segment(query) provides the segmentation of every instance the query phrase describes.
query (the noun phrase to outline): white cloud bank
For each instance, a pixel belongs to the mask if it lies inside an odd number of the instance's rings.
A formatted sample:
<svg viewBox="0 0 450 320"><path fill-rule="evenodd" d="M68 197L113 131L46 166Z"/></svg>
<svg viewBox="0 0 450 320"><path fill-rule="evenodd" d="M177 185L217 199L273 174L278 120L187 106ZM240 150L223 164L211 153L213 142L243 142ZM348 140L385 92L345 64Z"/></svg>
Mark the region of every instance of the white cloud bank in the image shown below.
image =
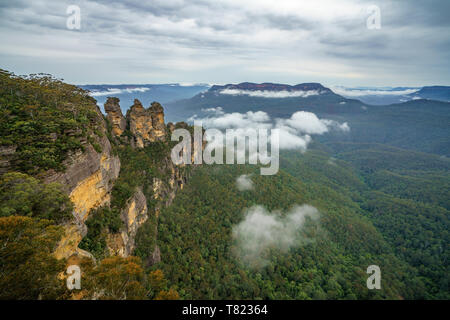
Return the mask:
<svg viewBox="0 0 450 320"><path fill-rule="evenodd" d="M274 98L286 98L299 97L303 97L303 98L320 94L319 90L308 90L304 91L300 90L292 91L283 90L281 91L259 90L254 90L256 91L251 90L231 89L225 89L220 91L220 94L231 95L245 95L253 97Z"/></svg>
<svg viewBox="0 0 450 320"><path fill-rule="evenodd" d="M243 262L253 267L261 267L267 264L269 260L268 253L268 249L273 249L285 252L292 248L300 246L305 244L312 240L304 236L301 232L304 228L308 216L313 221L319 220L319 211L314 207L309 205L295 206L284 215L279 211L268 212L264 207L258 205L250 208L245 212L245 216L243 221L233 227L233 237L236 241L237 246L235 252L238 258Z"/></svg>
<svg viewBox="0 0 450 320"><path fill-rule="evenodd" d="M205 128L213 128L221 130L230 129L234 129L241 130L243 135L249 129L279 129L279 149L297 149L306 150L308 145L312 140L311 135L320 135L332 131L349 132L350 128L347 122L342 123L332 120L318 118L313 112L300 111L293 113L291 117L287 119L276 119L273 121L266 112L261 111L241 113L236 112L230 113L225 113L221 107L203 109L201 110L209 115L203 118L199 118L195 115L187 121L200 121Z"/></svg>
<svg viewBox="0 0 450 320"><path fill-rule="evenodd" d="M250 180L250 175L244 175L246 174L239 176L236 180L236 184L239 191L245 191L252 190L253 188L253 183L251 179Z"/></svg>
<svg viewBox="0 0 450 320"><path fill-rule="evenodd" d="M408 95L416 92L420 90L419 88L413 88L401 90L375 89L377 88L369 89L348 88L346 87L337 86L331 88L335 93L345 97L354 98L352 97L375 96L397 96Z"/></svg>
<svg viewBox="0 0 450 320"><path fill-rule="evenodd" d="M145 92L151 89L147 87L140 87L138 88L127 88L123 89L115 88L109 88L105 91L91 91L90 94L92 97L105 96L112 95L116 95L124 93L144 92Z"/></svg>

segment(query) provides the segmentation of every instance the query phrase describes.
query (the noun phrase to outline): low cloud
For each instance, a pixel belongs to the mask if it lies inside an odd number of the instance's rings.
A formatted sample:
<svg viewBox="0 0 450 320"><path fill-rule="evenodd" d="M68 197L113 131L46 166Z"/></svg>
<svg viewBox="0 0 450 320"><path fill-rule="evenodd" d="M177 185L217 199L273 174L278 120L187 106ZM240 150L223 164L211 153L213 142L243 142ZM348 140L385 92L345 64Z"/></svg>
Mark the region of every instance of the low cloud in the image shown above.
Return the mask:
<svg viewBox="0 0 450 320"><path fill-rule="evenodd" d="M319 211L314 207L309 205L295 206L289 211L285 215L279 211L270 212L261 206L257 205L250 208L245 212L244 220L233 227L233 237L236 242L235 253L240 261L252 267L264 267L270 260L270 249L286 252L291 248L300 247L314 240L305 235L305 231L306 221L316 222L319 218Z"/></svg>
<svg viewBox="0 0 450 320"><path fill-rule="evenodd" d="M328 127L325 121L318 118L314 113L302 111L299 111L292 114L291 118L285 120L283 119L278 121L279 124L286 125L295 129L298 131L308 134L322 134L328 131Z"/></svg>
<svg viewBox="0 0 450 320"><path fill-rule="evenodd" d="M340 123L337 121L325 119L323 119L322 122L325 123L328 129L331 129L339 131L348 132L350 131L350 128L347 122L341 123Z"/></svg>
<svg viewBox="0 0 450 320"><path fill-rule="evenodd" d="M179 83L174 86L188 87L203 86L205 86L210 87L211 85L203 83L197 83L185 82L181 82L183 83Z"/></svg>
<svg viewBox="0 0 450 320"><path fill-rule="evenodd" d="M336 87L332 87L332 90L336 93L345 97L354 98L354 97L373 96L397 96L408 95L417 92L420 88L397 89L390 89L380 88L382 89L374 88L366 89L354 88L350 88L338 86Z"/></svg>
<svg viewBox="0 0 450 320"><path fill-rule="evenodd" d="M253 183L251 179L250 180L250 175L244 175L246 174L239 176L236 180L236 184L239 191L245 191L252 190L253 188Z"/></svg>
<svg viewBox="0 0 450 320"><path fill-rule="evenodd" d="M204 127L209 128L225 129L252 128L271 128L270 118L266 112L259 111L253 112L254 111L249 111L245 113L237 113L239 112L227 113L223 112L222 108L218 107L219 108L213 108L203 109L201 110L207 113L211 113L213 115L203 118L199 118L195 115L187 120L190 121L201 121Z"/></svg>
<svg viewBox="0 0 450 320"><path fill-rule="evenodd" d="M279 145L280 149L297 149L306 150L308 145L312 140L311 135L321 135L333 130L337 131L348 132L350 128L347 122L342 123L328 119L320 119L314 113L303 111L294 112L291 117L287 119L271 119L269 115L265 112L261 111L241 113L236 112L230 113L225 113L221 107L202 109L202 112L207 113L206 117L200 118L196 115L187 120L191 122L196 121L200 121L205 128L213 128L221 130L230 129L240 130L245 135L247 129L279 129Z"/></svg>
<svg viewBox="0 0 450 320"><path fill-rule="evenodd" d="M215 108L207 108L201 109L202 112L214 114L219 115L224 114L223 109L222 107L217 107Z"/></svg>
<svg viewBox="0 0 450 320"><path fill-rule="evenodd" d="M139 87L137 88L127 88L123 89L115 88L109 88L105 91L91 91L90 94L93 97L105 96L122 94L123 93L145 92L151 89L147 87Z"/></svg>
<svg viewBox="0 0 450 320"><path fill-rule="evenodd" d="M258 90L253 91L253 90L229 89L220 90L220 94L231 95L245 95L253 97L274 98L286 98L299 97L303 97L303 98L320 94L319 90L313 90L301 91L303 90L290 91L284 90L280 91Z"/></svg>
<svg viewBox="0 0 450 320"><path fill-rule="evenodd" d="M337 165L336 162L336 158L332 157L330 157L327 162L329 165L335 166Z"/></svg>

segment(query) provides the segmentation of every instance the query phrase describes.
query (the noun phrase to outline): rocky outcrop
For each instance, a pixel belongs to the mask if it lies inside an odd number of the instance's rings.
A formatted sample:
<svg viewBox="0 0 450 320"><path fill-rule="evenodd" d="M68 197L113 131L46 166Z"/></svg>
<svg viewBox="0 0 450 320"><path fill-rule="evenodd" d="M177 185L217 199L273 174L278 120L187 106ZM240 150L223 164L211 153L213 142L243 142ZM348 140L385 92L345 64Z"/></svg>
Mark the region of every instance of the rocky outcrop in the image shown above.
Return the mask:
<svg viewBox="0 0 450 320"><path fill-rule="evenodd" d="M155 141L165 141L166 133L166 126L164 120L164 111L162 105L157 102L153 102L148 110L151 116L152 120L153 129L152 136L154 137Z"/></svg>
<svg viewBox="0 0 450 320"><path fill-rule="evenodd" d="M139 100L135 99L133 105L127 113L127 120L130 127L130 131L134 138L135 147L142 148L145 146L145 142L150 140L150 132L152 128L152 122L151 117L144 108Z"/></svg>
<svg viewBox="0 0 450 320"><path fill-rule="evenodd" d="M133 255L135 248L135 240L138 230L148 219L152 215L158 219L162 208L170 205L173 201L178 190L182 189L188 178L179 167L173 165L170 159L165 159L159 164L159 169L165 173L166 179L154 178L151 184L151 199L148 199L155 204L150 211L147 206L147 199L142 192L142 188L138 188L132 197L129 198L125 207L121 212L121 218L123 225L119 233L108 235L107 246L110 255L118 255L124 257ZM150 252L146 261L146 265L149 266L160 261L160 255L159 248L155 245L154 250ZM157 237L157 225L154 230L155 237Z"/></svg>
<svg viewBox="0 0 450 320"><path fill-rule="evenodd" d="M148 218L147 200L143 193L141 188L138 188L135 193L127 202L126 206L121 213L121 219L123 222L123 226L118 234L110 235L107 241L108 250L111 255L118 255L124 257L126 257L133 254L135 247L135 239L138 229Z"/></svg>
<svg viewBox="0 0 450 320"><path fill-rule="evenodd" d="M119 103L121 101L117 98L113 97L109 97L104 105L105 112L107 113L107 118L110 123L112 127L112 132L116 137L120 137L126 128L126 120L122 113Z"/></svg>
<svg viewBox="0 0 450 320"><path fill-rule="evenodd" d="M164 122L164 114L162 106L158 103L154 102L148 110L144 108L139 100L135 99L133 105L127 113L127 120L129 124L130 131L134 139L133 143L135 147L142 148L155 141L165 141L166 135L166 128Z"/></svg>
<svg viewBox="0 0 450 320"><path fill-rule="evenodd" d="M82 249L78 248L78 245L87 232L86 226L82 223L78 223L74 221L69 223L68 223L63 226L65 233L61 239L54 253L55 257L58 259L73 257L73 256L84 257L94 259L94 257L88 252Z"/></svg>

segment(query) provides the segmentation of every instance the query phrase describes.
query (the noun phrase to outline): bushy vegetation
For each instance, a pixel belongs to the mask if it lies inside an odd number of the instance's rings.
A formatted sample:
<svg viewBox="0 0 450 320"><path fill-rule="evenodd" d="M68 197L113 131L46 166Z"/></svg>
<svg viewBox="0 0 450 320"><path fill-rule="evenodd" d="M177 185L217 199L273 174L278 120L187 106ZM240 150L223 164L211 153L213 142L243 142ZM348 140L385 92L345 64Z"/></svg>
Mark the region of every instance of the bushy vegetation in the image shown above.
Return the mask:
<svg viewBox="0 0 450 320"><path fill-rule="evenodd" d="M90 259L84 259L79 262L82 271L81 290L69 291L66 287L65 274L67 263L66 259L57 260L53 255L54 250L64 232L62 227L54 225L51 221L35 218L14 216L0 217L0 299L24 300L49 299L69 299L75 296L79 299L131 299L135 300L148 299L177 299L178 295L176 291L169 287L162 271L158 270L147 273L143 268L140 259L136 257L123 258L119 257L109 257L95 263Z"/></svg>
<svg viewBox="0 0 450 320"><path fill-rule="evenodd" d="M0 299L12 299L16 300L37 299L59 299L67 297L64 282L58 279L57 275L64 269L65 262L61 260L59 261L51 255L63 233L62 228L45 219L39 219L28 217L10 216L0 218Z"/></svg>
<svg viewBox="0 0 450 320"><path fill-rule="evenodd" d="M102 120L102 116L98 111L95 101L87 92L75 86L67 84L49 75L43 74L24 76L18 76L0 69L0 146L15 146L16 150L11 161L14 170L34 175L49 169L64 170L63 162L71 151L83 150L83 141L88 140L99 153L102 148L95 142L97 136L102 135L99 126Z"/></svg>
<svg viewBox="0 0 450 320"><path fill-rule="evenodd" d="M68 197L59 184L55 183L46 184L26 174L15 172L9 172L0 177L0 217L13 216L26 216L52 220L57 223L68 221L72 216L73 205Z"/></svg>
<svg viewBox="0 0 450 320"><path fill-rule="evenodd" d="M136 248L134 254L140 258L145 261L152 254L155 249L156 242L157 236L157 232L158 218L154 215L150 215L147 221L139 228L135 238Z"/></svg>
<svg viewBox="0 0 450 320"><path fill-rule="evenodd" d="M153 299L158 300L162 299L167 300L174 300L179 298L178 293L173 289L167 287L167 282L162 271L158 270L146 273L142 265L141 259L132 256L125 258L115 256L105 258L94 267L91 260L85 260L81 265L84 271L84 275L82 276L83 288L81 292L84 299L91 299L94 297L101 300L144 300Z"/></svg>
<svg viewBox="0 0 450 320"><path fill-rule="evenodd" d="M112 209L107 206L103 206L92 210L89 214L89 217L86 222L87 229L88 231L86 236L82 240L79 245L79 247L92 253L96 258L101 258L105 256L107 234L118 233L122 224L120 217L120 212L116 208Z"/></svg>
<svg viewBox="0 0 450 320"><path fill-rule="evenodd" d="M414 267L426 285L425 298L449 299L449 282L450 282L448 262L450 253L448 249L450 224L449 213L450 185L450 178L449 174L450 162L447 158L378 145L367 144L360 146L353 144L349 146L344 144L341 152L337 156L351 163L370 189L364 195L361 205L364 215L370 218L374 225L395 250L396 255ZM354 149L350 152L346 147Z"/></svg>

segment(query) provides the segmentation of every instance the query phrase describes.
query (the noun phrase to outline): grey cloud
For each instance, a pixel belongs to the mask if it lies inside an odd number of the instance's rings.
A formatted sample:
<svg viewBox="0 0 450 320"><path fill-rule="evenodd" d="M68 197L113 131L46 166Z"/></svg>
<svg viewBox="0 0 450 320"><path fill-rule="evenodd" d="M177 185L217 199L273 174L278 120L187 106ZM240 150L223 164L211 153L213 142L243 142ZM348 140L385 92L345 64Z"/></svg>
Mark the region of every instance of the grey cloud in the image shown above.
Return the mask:
<svg viewBox="0 0 450 320"><path fill-rule="evenodd" d="M110 69L121 82L136 82L140 79L157 82L173 81L208 82L276 81L291 83L316 80L326 84L355 85L424 85L423 80L444 84L449 82L450 76L445 70L449 69L450 2L446 0L424 1L376 1L381 10L382 30L367 30L365 24L367 16L365 9L372 1L344 0L338 4L334 1L300 2L216 0L155 0L151 1L133 0L97 0L59 1L39 0L29 1L19 0L0 2L0 36L6 39L0 51L4 68L20 73L36 72L38 67L45 65L46 52L60 52L72 62L62 59L53 59L54 69L60 72L59 76L78 82L95 82L102 75L97 71ZM70 4L80 5L82 12L82 28L75 33L65 28L66 8ZM98 65L98 70L88 70L81 80L77 75L81 65ZM21 60L16 57L27 56L28 61ZM88 58L83 49L96 59Z"/></svg>

